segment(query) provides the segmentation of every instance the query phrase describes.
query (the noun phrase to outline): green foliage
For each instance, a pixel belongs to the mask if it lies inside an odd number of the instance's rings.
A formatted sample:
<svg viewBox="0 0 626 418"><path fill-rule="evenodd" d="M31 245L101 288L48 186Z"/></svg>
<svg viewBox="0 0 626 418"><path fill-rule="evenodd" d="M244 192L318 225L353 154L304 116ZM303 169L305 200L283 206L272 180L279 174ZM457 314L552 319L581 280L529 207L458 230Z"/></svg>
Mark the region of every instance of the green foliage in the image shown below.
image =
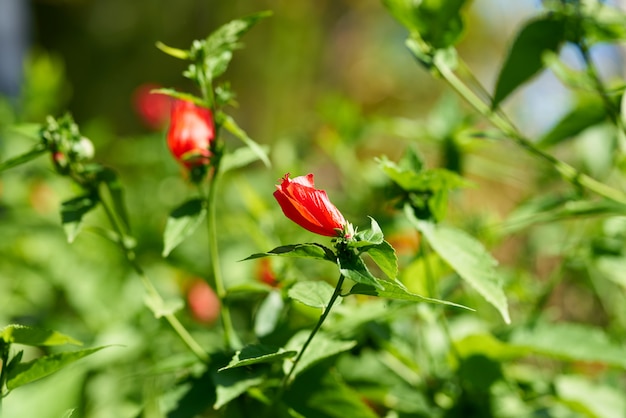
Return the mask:
<svg viewBox="0 0 626 418"><path fill-rule="evenodd" d="M173 210L168 218L164 233L164 246L162 255L165 257L184 240L193 234L200 225L206 216L206 206L204 200L198 198L186 201L178 207Z"/></svg>
<svg viewBox="0 0 626 418"><path fill-rule="evenodd" d="M549 15L526 23L519 32L510 48L508 55L499 73L491 108L496 109L504 99L508 97L514 90L529 80L544 68L542 57L545 52L557 52L565 40L565 32L566 22L558 16Z"/></svg>

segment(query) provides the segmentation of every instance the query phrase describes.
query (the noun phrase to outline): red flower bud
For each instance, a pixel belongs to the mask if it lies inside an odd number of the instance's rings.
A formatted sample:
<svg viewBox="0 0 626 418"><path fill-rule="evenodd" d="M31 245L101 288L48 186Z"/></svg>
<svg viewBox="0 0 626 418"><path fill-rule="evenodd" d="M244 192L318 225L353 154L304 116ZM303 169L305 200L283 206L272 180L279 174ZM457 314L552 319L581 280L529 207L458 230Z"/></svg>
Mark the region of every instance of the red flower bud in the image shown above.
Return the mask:
<svg viewBox="0 0 626 418"><path fill-rule="evenodd" d="M211 154L209 147L215 136L215 131L212 113L209 109L198 106L191 101L181 100L177 100L172 104L171 113L171 121L167 136L168 145L170 150L176 159L188 168L204 165L208 164Z"/></svg>
<svg viewBox="0 0 626 418"><path fill-rule="evenodd" d="M349 238L346 233L347 222L339 211L330 201L325 191L314 188L313 173L291 179L287 173L273 194L286 217L302 227L314 233L325 236L336 237L342 236Z"/></svg>

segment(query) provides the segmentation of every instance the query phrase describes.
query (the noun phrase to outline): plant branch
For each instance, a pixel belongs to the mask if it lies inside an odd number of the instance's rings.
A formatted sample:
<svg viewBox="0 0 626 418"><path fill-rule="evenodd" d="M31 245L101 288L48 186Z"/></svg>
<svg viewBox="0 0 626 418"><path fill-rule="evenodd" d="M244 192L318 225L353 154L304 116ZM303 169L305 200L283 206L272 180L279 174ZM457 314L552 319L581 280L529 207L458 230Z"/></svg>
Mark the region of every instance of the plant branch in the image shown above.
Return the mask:
<svg viewBox="0 0 626 418"><path fill-rule="evenodd" d="M303 355L306 350L326 319L338 297L340 296L343 283L345 279L344 275L340 275L339 279L332 295L324 311L311 333L308 337L294 361L289 371L285 376L283 380L280 393L282 394L289 383L290 379L293 374Z"/></svg>
<svg viewBox="0 0 626 418"><path fill-rule="evenodd" d="M101 204L112 227L118 235L118 243L126 259L135 272L139 275L146 290L152 299L163 305L164 300L142 268L136 260L134 251L124 242L126 237L115 217L107 202L100 197ZM210 357L173 313L165 313L163 316L181 339L200 361L207 363Z"/></svg>
<svg viewBox="0 0 626 418"><path fill-rule="evenodd" d="M579 171L572 166L535 146L530 140L523 136L511 121L499 110L495 111L472 90L446 65L435 60L435 66L446 82L462 97L506 136L510 138L520 146L530 153L552 165L567 182L584 187L601 196L622 204L626 204L626 194L595 179Z"/></svg>
<svg viewBox="0 0 626 418"><path fill-rule="evenodd" d="M209 243L209 255L211 262L217 295L220 301L220 316L223 327L224 337L225 346L232 349L239 349L242 345L234 329L228 302L226 299L227 293L224 280L221 272L217 234L217 222L215 205L217 189L220 175L220 171L221 155L215 155L213 166L214 170L210 179L208 195L206 200L208 215L207 224L207 228Z"/></svg>

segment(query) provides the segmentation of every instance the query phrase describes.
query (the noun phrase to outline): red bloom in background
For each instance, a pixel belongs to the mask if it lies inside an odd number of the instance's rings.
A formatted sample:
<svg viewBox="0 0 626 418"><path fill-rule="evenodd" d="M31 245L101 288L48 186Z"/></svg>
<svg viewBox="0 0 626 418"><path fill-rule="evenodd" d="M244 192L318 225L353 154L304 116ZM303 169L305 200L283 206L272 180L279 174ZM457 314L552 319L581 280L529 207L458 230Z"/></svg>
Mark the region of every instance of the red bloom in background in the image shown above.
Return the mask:
<svg viewBox="0 0 626 418"><path fill-rule="evenodd" d="M143 84L136 89L133 94L133 102L135 110L138 114L145 125L149 128L155 130L159 130L166 125L172 102L172 98L166 95L157 93L151 93L151 91L162 87L155 84Z"/></svg>
<svg viewBox="0 0 626 418"><path fill-rule="evenodd" d="M307 230L320 235L333 237L346 236L345 231L347 223L343 216L339 211L330 201L325 191L316 189L314 185L313 174L290 179L287 173L273 194L286 217Z"/></svg>
<svg viewBox="0 0 626 418"><path fill-rule="evenodd" d="M211 287L202 279L194 280L187 291L187 298L188 306L193 317L198 322L206 324L211 324L215 322L219 316L220 304L219 299Z"/></svg>
<svg viewBox="0 0 626 418"><path fill-rule="evenodd" d="M167 135L167 140L169 148L176 159L188 168L208 164L211 153L209 149L215 135L215 130L212 113L208 108L201 107L190 101L182 100L175 100L172 105L170 126Z"/></svg>

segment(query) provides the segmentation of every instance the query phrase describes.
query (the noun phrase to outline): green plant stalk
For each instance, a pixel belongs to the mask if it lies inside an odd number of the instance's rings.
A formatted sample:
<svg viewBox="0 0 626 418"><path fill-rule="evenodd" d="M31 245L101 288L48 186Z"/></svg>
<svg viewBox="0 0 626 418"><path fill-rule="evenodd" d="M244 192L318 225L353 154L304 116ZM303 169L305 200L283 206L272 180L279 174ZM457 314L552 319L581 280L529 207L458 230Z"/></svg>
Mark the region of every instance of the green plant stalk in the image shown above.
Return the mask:
<svg viewBox="0 0 626 418"><path fill-rule="evenodd" d="M163 303L163 299L157 290L136 260L134 252L128 247L124 241L125 235L116 220L111 209L106 202L100 197L101 204L111 225L119 237L118 243L126 259L130 265L140 277L145 288L149 295L157 301ZM193 337L173 313L166 313L163 316L180 338L200 361L208 363L209 357L207 353Z"/></svg>
<svg viewBox="0 0 626 418"><path fill-rule="evenodd" d="M234 329L228 301L226 299L227 293L224 280L221 272L217 234L216 210L215 208L216 192L218 185L220 174L220 168L221 158L217 157L213 166L214 170L210 179L208 195L206 200L208 216L207 223L207 229L209 241L209 253L217 295L220 301L220 316L223 328L224 336L224 340L226 347L233 349L239 349L242 345Z"/></svg>
<svg viewBox="0 0 626 418"><path fill-rule="evenodd" d="M595 179L577 170L572 166L545 152L538 148L529 140L523 136L509 119L501 112L495 112L468 87L448 66L440 64L435 60L435 65L437 69L446 82L462 97L506 136L510 138L523 148L533 155L551 164L561 175L565 180L573 184L584 187L601 196L622 204L626 204L626 194Z"/></svg>
<svg viewBox="0 0 626 418"><path fill-rule="evenodd" d="M325 309L317 323L305 342L293 363L289 371L284 377L282 382L280 394L286 389L291 377L303 355L306 350L326 319L338 297L340 296L342 287L345 279L344 275L340 275L339 279L332 295Z"/></svg>

